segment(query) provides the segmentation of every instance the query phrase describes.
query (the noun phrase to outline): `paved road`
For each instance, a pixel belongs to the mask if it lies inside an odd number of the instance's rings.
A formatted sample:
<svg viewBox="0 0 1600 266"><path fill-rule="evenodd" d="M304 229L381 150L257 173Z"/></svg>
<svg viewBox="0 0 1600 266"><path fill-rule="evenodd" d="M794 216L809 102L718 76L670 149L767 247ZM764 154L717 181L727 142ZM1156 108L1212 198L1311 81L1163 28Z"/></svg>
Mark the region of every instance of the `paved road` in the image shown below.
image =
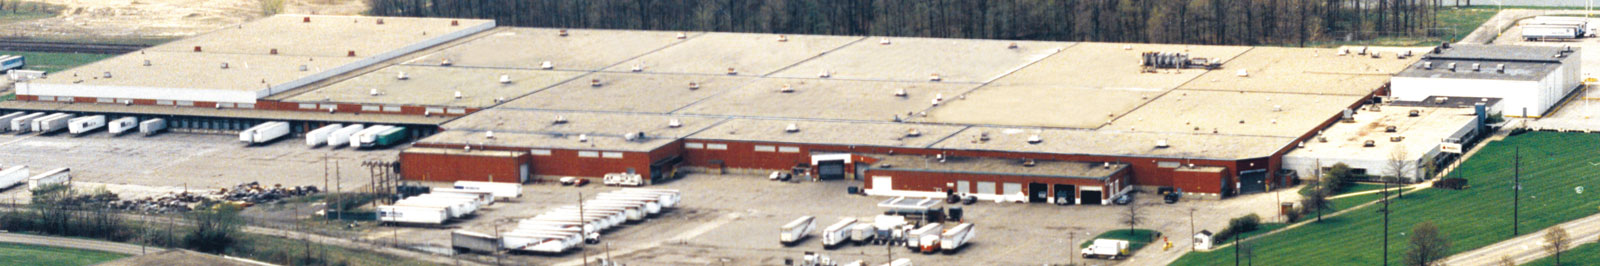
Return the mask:
<svg viewBox="0 0 1600 266"><path fill-rule="evenodd" d="M134 256L150 253L156 253L164 251L166 249L155 247L145 247L137 245L106 241L60 237L34 235L11 233L0 233L0 242L37 245L101 251L123 254L136 255Z"/></svg>
<svg viewBox="0 0 1600 266"><path fill-rule="evenodd" d="M1554 226L1543 230L1531 233L1466 252L1459 253L1453 256L1445 258L1442 263L1450 265L1491 265L1497 263L1502 257L1510 257L1518 264L1528 263L1551 255L1545 248L1544 236L1552 228L1564 228L1572 239L1571 246L1575 247L1582 244L1595 242L1600 236L1600 213Z"/></svg>

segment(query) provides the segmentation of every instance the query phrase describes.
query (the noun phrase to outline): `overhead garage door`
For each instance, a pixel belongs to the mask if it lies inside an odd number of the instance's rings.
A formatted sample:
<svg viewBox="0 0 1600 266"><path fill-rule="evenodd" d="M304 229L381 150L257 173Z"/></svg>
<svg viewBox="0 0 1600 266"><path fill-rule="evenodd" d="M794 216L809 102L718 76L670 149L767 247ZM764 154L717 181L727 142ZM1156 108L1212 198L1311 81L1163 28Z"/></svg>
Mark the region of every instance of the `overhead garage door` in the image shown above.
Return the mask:
<svg viewBox="0 0 1600 266"><path fill-rule="evenodd" d="M873 176L872 179L872 190L892 190L891 177L885 176Z"/></svg>
<svg viewBox="0 0 1600 266"><path fill-rule="evenodd" d="M1022 184L1018 183L1004 183L1003 186L1004 189L1003 194L1008 196L1017 195L1022 193Z"/></svg>
<svg viewBox="0 0 1600 266"><path fill-rule="evenodd" d="M957 192L963 194L969 194L971 193L970 182L968 181L957 181Z"/></svg>
<svg viewBox="0 0 1600 266"><path fill-rule="evenodd" d="M977 187L976 194L996 194L995 187L995 182L978 182Z"/></svg>
<svg viewBox="0 0 1600 266"><path fill-rule="evenodd" d="M1242 194L1258 193L1266 191L1266 180L1267 172L1264 170L1252 170L1250 171L1245 171L1240 173L1239 178L1240 183L1239 186L1239 193Z"/></svg>

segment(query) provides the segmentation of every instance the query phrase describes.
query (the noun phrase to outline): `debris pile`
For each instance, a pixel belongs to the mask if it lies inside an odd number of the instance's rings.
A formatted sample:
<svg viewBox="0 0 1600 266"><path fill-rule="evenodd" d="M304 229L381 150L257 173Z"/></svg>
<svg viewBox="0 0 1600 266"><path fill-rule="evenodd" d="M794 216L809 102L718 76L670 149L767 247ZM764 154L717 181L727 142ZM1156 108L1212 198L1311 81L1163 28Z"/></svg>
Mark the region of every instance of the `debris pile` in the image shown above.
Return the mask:
<svg viewBox="0 0 1600 266"><path fill-rule="evenodd" d="M314 186L293 186L287 187L280 184L275 184L269 187L263 186L256 181L237 185L232 188L224 188L208 193L200 193L182 192L130 200L113 200L109 205L114 208L122 210L155 213L186 212L208 204L219 203L228 203L244 207L273 202L291 197L304 196L319 193L319 189Z"/></svg>

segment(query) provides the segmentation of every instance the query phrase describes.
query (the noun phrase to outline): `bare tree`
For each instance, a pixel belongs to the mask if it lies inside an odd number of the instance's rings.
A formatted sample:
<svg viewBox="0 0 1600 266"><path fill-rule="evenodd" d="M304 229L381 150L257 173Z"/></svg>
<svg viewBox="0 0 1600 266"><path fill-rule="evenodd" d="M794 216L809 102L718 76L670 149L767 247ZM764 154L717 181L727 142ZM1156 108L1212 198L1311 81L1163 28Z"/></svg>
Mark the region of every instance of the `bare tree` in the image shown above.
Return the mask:
<svg viewBox="0 0 1600 266"><path fill-rule="evenodd" d="M1305 195L1301 203L1303 208L1307 211L1315 212L1318 222L1322 221L1322 215L1324 211L1335 207L1333 201L1329 199L1331 189L1326 182L1313 179L1308 185L1310 188L1310 194Z"/></svg>
<svg viewBox="0 0 1600 266"><path fill-rule="evenodd" d="M1396 187L1396 198L1402 197L1403 190L1400 185L1406 173L1413 172L1414 162L1409 160L1409 153L1400 146L1396 146L1390 154L1388 161L1389 172L1390 176L1384 178L1386 190L1391 183Z"/></svg>
<svg viewBox="0 0 1600 266"><path fill-rule="evenodd" d="M1406 265L1415 266L1427 266L1434 265L1434 261L1445 257L1451 244L1447 238L1442 235L1437 226L1430 221L1417 224L1418 225L1414 226L1410 237L1410 250L1407 252L1405 260Z"/></svg>
<svg viewBox="0 0 1600 266"><path fill-rule="evenodd" d="M1131 203L1127 205L1122 221L1122 222L1130 227L1128 232L1131 234L1137 225L1143 223L1145 220L1141 213L1142 205L1135 203Z"/></svg>
<svg viewBox="0 0 1600 266"><path fill-rule="evenodd" d="M1563 250L1569 248L1570 237L1566 231L1558 226L1556 227L1552 227L1545 235L1546 245L1547 243L1546 249L1554 255L1555 265L1561 265L1560 255Z"/></svg>

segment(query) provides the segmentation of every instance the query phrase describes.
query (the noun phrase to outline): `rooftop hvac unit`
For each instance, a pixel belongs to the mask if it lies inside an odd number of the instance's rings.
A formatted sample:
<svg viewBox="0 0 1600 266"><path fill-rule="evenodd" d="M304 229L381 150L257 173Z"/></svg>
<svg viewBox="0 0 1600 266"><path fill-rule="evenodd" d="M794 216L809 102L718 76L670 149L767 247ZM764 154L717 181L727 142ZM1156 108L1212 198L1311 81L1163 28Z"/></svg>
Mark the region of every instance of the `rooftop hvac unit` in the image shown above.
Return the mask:
<svg viewBox="0 0 1600 266"><path fill-rule="evenodd" d="M788 40L788 38L784 35L779 35L777 39L778 42L787 42Z"/></svg>
<svg viewBox="0 0 1600 266"><path fill-rule="evenodd" d="M794 92L794 90L790 85L786 84L779 89L779 92L786 93L790 93Z"/></svg>
<svg viewBox="0 0 1600 266"><path fill-rule="evenodd" d="M921 132L914 128L910 129L909 129L906 134L907 137L916 137L921 136Z"/></svg>
<svg viewBox="0 0 1600 266"><path fill-rule="evenodd" d="M489 139L493 139L495 138L492 130L490 131L486 131L485 136L485 138Z"/></svg>
<svg viewBox="0 0 1600 266"><path fill-rule="evenodd" d="M1397 132L1397 127L1392 125L1385 127L1385 132L1392 133Z"/></svg>
<svg viewBox="0 0 1600 266"><path fill-rule="evenodd" d="M1018 49L1019 47L1017 43L1013 42L1011 43L1009 43L1007 47L1009 49Z"/></svg>
<svg viewBox="0 0 1600 266"><path fill-rule="evenodd" d="M827 78L831 77L831 73L830 72L826 70L822 70L819 74L819 78Z"/></svg>
<svg viewBox="0 0 1600 266"><path fill-rule="evenodd" d="M1041 136L1037 134L1033 134L1028 137L1027 142L1027 143L1032 144L1038 144L1042 142L1042 138Z"/></svg>
<svg viewBox="0 0 1600 266"><path fill-rule="evenodd" d="M1390 139L1391 142L1399 142L1403 141L1404 137L1402 136L1391 136Z"/></svg>
<svg viewBox="0 0 1600 266"><path fill-rule="evenodd" d="M694 82L690 82L688 86L689 89L692 90L696 90L700 88L700 86L698 83Z"/></svg>
<svg viewBox="0 0 1600 266"><path fill-rule="evenodd" d="M599 79L592 79L591 82L591 87L601 87L602 85Z"/></svg>
<svg viewBox="0 0 1600 266"><path fill-rule="evenodd" d="M1342 49L1337 52L1336 55L1340 56L1344 56L1348 54L1349 52L1350 51L1346 48L1347 49Z"/></svg>
<svg viewBox="0 0 1600 266"><path fill-rule="evenodd" d="M1241 69L1236 72L1236 76L1241 77L1248 77L1249 75L1246 69Z"/></svg>
<svg viewBox="0 0 1600 266"><path fill-rule="evenodd" d="M452 64L451 60L447 58L441 59L440 66L451 66Z"/></svg>
<svg viewBox="0 0 1600 266"><path fill-rule="evenodd" d="M506 84L508 84L512 82L508 75L503 74L499 76L499 83Z"/></svg>
<svg viewBox="0 0 1600 266"><path fill-rule="evenodd" d="M1456 63L1454 62L1449 62L1451 63L1447 63L1447 68L1448 70L1453 72L1456 71Z"/></svg>
<svg viewBox="0 0 1600 266"><path fill-rule="evenodd" d="M103 78L108 79L112 78L112 73L108 71L103 73Z"/></svg>
<svg viewBox="0 0 1600 266"><path fill-rule="evenodd" d="M1496 68L1497 73L1505 73L1505 64L1497 64Z"/></svg>
<svg viewBox="0 0 1600 266"><path fill-rule="evenodd" d="M1274 105L1272 110L1275 112L1279 112L1283 111L1283 109L1282 105Z"/></svg>
<svg viewBox="0 0 1600 266"><path fill-rule="evenodd" d="M152 64L150 60L146 59L147 60L143 60L143 66L151 66Z"/></svg>
<svg viewBox="0 0 1600 266"><path fill-rule="evenodd" d="M1424 61L1422 65L1423 68L1427 70L1431 70L1433 69L1433 65L1432 62L1426 61Z"/></svg>
<svg viewBox="0 0 1600 266"><path fill-rule="evenodd" d="M1036 161L1033 159L1025 159L1022 164L1023 166L1027 167L1031 167L1036 166Z"/></svg>
<svg viewBox="0 0 1600 266"><path fill-rule="evenodd" d="M372 96L379 96L380 94L378 89L374 88L375 89L370 89L369 94Z"/></svg>
<svg viewBox="0 0 1600 266"><path fill-rule="evenodd" d="M1475 72L1477 72L1481 71L1480 63L1474 63L1470 66L1472 66L1472 70Z"/></svg>
<svg viewBox="0 0 1600 266"><path fill-rule="evenodd" d="M405 72L401 71L396 75L397 80L408 80L409 78L409 77Z"/></svg>
<svg viewBox="0 0 1600 266"><path fill-rule="evenodd" d="M461 91L458 90L454 92L454 98L457 99L461 99L463 96L461 92Z"/></svg>
<svg viewBox="0 0 1600 266"><path fill-rule="evenodd" d="M566 29L562 29L558 31L558 36L563 37L565 37L569 35L567 30Z"/></svg>
<svg viewBox="0 0 1600 266"><path fill-rule="evenodd" d="M223 69L227 69L229 68L229 64L225 62L224 62L220 64L220 68Z"/></svg>
<svg viewBox="0 0 1600 266"><path fill-rule="evenodd" d="M564 117L560 115L556 115L552 123L555 124L564 124L568 122L568 120Z"/></svg>
<svg viewBox="0 0 1600 266"><path fill-rule="evenodd" d="M899 88L901 89L897 89L894 93L895 96L900 97L906 97L908 96L908 92L903 88Z"/></svg>
<svg viewBox="0 0 1600 266"><path fill-rule="evenodd" d="M1420 111L1418 110L1410 110L1408 113L1408 117L1416 117L1420 116Z"/></svg>
<svg viewBox="0 0 1600 266"><path fill-rule="evenodd" d="M678 119L674 118L675 119L670 119L668 125L669 128L679 128L682 126L682 122Z"/></svg>
<svg viewBox="0 0 1600 266"><path fill-rule="evenodd" d="M880 41L880 45L887 45L891 44L891 41L887 38L881 38Z"/></svg>
<svg viewBox="0 0 1600 266"><path fill-rule="evenodd" d="M1375 147L1375 141L1373 140L1365 140L1363 146L1364 147Z"/></svg>
<svg viewBox="0 0 1600 266"><path fill-rule="evenodd" d="M729 67L727 70L727 75L737 75L737 71L733 67Z"/></svg>
<svg viewBox="0 0 1600 266"><path fill-rule="evenodd" d="M1368 47L1362 47L1358 52L1357 54L1360 55L1366 55L1368 52Z"/></svg>
<svg viewBox="0 0 1600 266"><path fill-rule="evenodd" d="M1134 48L1130 45L1124 45L1122 48L1125 50L1131 50Z"/></svg>
<svg viewBox="0 0 1600 266"><path fill-rule="evenodd" d="M298 69L303 72L306 71L308 71L308 66L306 65L299 65Z"/></svg>
<svg viewBox="0 0 1600 266"><path fill-rule="evenodd" d="M942 79L939 74L935 73L934 73L929 77L930 81L937 82L942 81Z"/></svg>
<svg viewBox="0 0 1600 266"><path fill-rule="evenodd" d="M688 36L684 33L682 32L678 32L676 36L677 39L686 39L687 37Z"/></svg>
<svg viewBox="0 0 1600 266"><path fill-rule="evenodd" d="M553 68L553 63L550 61L543 61L541 64L540 68L546 70L554 69Z"/></svg>
<svg viewBox="0 0 1600 266"><path fill-rule="evenodd" d="M980 141L985 142L990 140L990 138L987 132L980 132L978 139Z"/></svg>
<svg viewBox="0 0 1600 266"><path fill-rule="evenodd" d="M634 72L642 72L643 68L644 67L640 64L635 64L631 67L631 71Z"/></svg>
<svg viewBox="0 0 1600 266"><path fill-rule="evenodd" d="M1170 147L1167 141L1168 140L1162 139L1161 140L1157 140L1157 141L1155 145L1156 148L1168 148Z"/></svg>
<svg viewBox="0 0 1600 266"><path fill-rule="evenodd" d="M1103 168L1106 169L1110 169L1112 165L1112 163L1110 162L1104 162L1103 164Z"/></svg>
<svg viewBox="0 0 1600 266"><path fill-rule="evenodd" d="M580 142L587 142L588 140L588 138L586 134L580 134L577 139Z"/></svg>
<svg viewBox="0 0 1600 266"><path fill-rule="evenodd" d="M624 134L624 139L627 141L632 141L636 140L640 138L640 134L631 132L629 133Z"/></svg>
<svg viewBox="0 0 1600 266"><path fill-rule="evenodd" d="M790 133L794 133L799 131L799 129L795 123L791 123L783 130L786 132Z"/></svg>

